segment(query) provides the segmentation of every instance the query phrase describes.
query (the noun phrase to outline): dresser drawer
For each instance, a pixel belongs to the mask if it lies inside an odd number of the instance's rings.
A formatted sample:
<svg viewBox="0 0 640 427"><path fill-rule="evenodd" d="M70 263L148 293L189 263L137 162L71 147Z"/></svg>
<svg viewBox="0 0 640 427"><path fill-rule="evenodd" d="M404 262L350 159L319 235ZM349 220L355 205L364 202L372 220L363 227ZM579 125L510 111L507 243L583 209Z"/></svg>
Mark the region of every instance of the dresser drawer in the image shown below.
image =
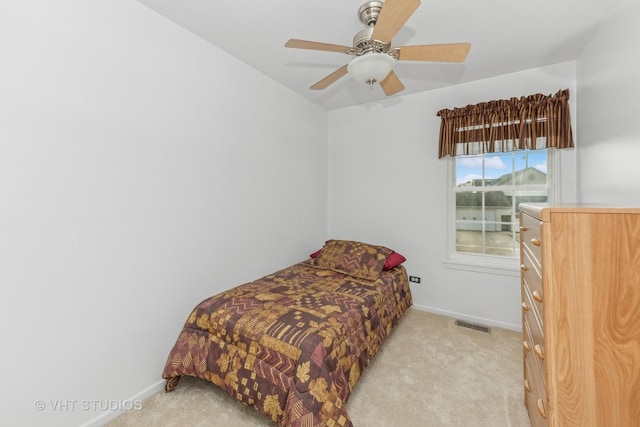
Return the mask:
<svg viewBox="0 0 640 427"><path fill-rule="evenodd" d="M526 397L525 399L529 414L532 427L538 427L547 426L548 411L547 408L547 393L543 379L543 375L535 361L535 358L530 351L525 354L525 391Z"/></svg>
<svg viewBox="0 0 640 427"><path fill-rule="evenodd" d="M530 293L526 285L523 285L523 316L526 329L528 335L525 339L528 343L530 351L536 358L541 371L544 373L546 369L546 365L544 355L544 336L541 324Z"/></svg>
<svg viewBox="0 0 640 427"><path fill-rule="evenodd" d="M541 264L541 228L542 222L537 219L530 216L523 212L521 215L520 234L522 245L528 249L533 256L535 262L539 265Z"/></svg>
<svg viewBox="0 0 640 427"><path fill-rule="evenodd" d="M530 417L532 427L547 426L547 395L545 375L545 368L538 356L536 355L532 344L535 340L531 331L529 322L525 320L523 327L523 342L524 354L525 384L526 402Z"/></svg>
<svg viewBox="0 0 640 427"><path fill-rule="evenodd" d="M527 286L530 292L533 302L530 307L536 307L541 324L543 324L544 300L543 288L540 267L533 262L530 255L527 250L522 250L521 255L521 273L523 284Z"/></svg>

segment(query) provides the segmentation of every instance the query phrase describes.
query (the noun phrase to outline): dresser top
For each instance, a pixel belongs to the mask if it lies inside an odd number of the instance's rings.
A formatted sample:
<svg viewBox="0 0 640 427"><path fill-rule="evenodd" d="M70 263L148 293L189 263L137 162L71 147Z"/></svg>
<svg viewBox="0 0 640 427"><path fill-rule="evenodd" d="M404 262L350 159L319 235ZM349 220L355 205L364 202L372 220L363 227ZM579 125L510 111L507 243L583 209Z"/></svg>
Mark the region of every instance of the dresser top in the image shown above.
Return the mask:
<svg viewBox="0 0 640 427"><path fill-rule="evenodd" d="M595 214L599 213L604 214L640 214L640 207L627 207L598 204L565 204L549 205L545 203L522 203L519 210L544 221L549 221L551 213L591 213Z"/></svg>

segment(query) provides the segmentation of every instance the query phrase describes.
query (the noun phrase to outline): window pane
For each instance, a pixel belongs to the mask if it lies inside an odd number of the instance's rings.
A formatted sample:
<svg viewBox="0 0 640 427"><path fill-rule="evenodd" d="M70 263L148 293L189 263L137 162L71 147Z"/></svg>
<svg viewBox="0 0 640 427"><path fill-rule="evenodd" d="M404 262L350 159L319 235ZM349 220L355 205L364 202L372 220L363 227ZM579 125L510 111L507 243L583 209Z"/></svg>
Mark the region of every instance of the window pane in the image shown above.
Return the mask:
<svg viewBox="0 0 640 427"><path fill-rule="evenodd" d="M484 230L476 228L482 224L475 224L475 230L472 223L466 223L458 223L458 227L456 230L456 250L459 252L490 255L508 257L517 257L519 249L519 229L517 224L509 223L503 223L491 225L487 224L490 229Z"/></svg>
<svg viewBox="0 0 640 427"><path fill-rule="evenodd" d="M514 221L515 215L513 203L513 192L509 191L488 191L485 195L485 212L484 219L486 222L486 231L501 231L506 228Z"/></svg>
<svg viewBox="0 0 640 427"><path fill-rule="evenodd" d="M488 154L485 159L485 176L486 180L485 182L487 186L504 185L511 185L513 174L513 153L509 152L510 153L496 153Z"/></svg>
<svg viewBox="0 0 640 427"><path fill-rule="evenodd" d="M470 221L482 220L482 212L483 200L482 202L483 194L481 191L469 191L467 192L460 192L456 193L456 219L467 221L472 220Z"/></svg>
<svg viewBox="0 0 640 427"><path fill-rule="evenodd" d="M456 251L461 252L483 254L483 234L482 230L475 230L467 227L471 224L465 224L465 227L459 228L456 231Z"/></svg>
<svg viewBox="0 0 640 427"><path fill-rule="evenodd" d="M513 192L507 191L471 191L456 193L456 251L463 252L512 257L517 255L517 240L513 230L518 230L516 216L513 203Z"/></svg>
<svg viewBox="0 0 640 427"><path fill-rule="evenodd" d="M483 175L483 155L477 156L469 156L457 157L455 158L456 170L456 186L464 186L471 185L480 186Z"/></svg>
<svg viewBox="0 0 640 427"><path fill-rule="evenodd" d="M509 257L514 256L518 253L516 249L517 248L516 242L514 238L514 234L510 231L496 229L495 231L489 231L485 233L485 254L490 255L503 256L507 256ZM512 228L510 223L508 228Z"/></svg>
<svg viewBox="0 0 640 427"><path fill-rule="evenodd" d="M546 150L528 151L514 153L514 157L515 168L513 184L516 185L547 185L547 154Z"/></svg>
<svg viewBox="0 0 640 427"><path fill-rule="evenodd" d="M520 203L546 203L548 200L548 194L547 190L541 190L537 191L516 191L514 197L515 201L516 215L519 215L519 207Z"/></svg>

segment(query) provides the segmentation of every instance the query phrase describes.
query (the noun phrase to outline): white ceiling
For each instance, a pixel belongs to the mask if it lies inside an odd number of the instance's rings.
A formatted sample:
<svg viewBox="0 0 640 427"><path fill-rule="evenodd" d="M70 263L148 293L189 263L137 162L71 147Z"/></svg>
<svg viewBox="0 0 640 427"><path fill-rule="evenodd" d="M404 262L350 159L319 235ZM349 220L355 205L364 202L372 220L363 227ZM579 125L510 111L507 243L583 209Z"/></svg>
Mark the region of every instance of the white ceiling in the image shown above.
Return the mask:
<svg viewBox="0 0 640 427"><path fill-rule="evenodd" d="M407 89L393 96L401 96L576 59L593 29L614 12L637 0L422 0L422 4L393 39L392 46L470 42L471 49L464 63L442 63L398 61L394 70ZM306 0L244 0L224 1L202 0L137 0L145 5L294 91L329 110L348 106L373 102L386 98L378 84L371 89L366 84L354 82L347 74L324 91L309 90L310 86L347 63L353 57L340 53L284 48L286 40L293 38L350 46L355 33L364 28L357 15L358 9L366 0L326 0L322 2Z"/></svg>

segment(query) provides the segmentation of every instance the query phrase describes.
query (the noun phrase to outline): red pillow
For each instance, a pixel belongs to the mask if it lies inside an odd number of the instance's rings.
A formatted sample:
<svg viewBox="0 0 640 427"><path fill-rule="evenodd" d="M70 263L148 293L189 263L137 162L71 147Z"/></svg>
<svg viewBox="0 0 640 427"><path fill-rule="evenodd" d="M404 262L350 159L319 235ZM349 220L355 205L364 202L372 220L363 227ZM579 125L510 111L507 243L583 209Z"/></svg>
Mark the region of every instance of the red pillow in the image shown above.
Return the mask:
<svg viewBox="0 0 640 427"><path fill-rule="evenodd" d="M315 258L319 255L322 250L322 248L318 250L311 254L310 255L311 258Z"/></svg>
<svg viewBox="0 0 640 427"><path fill-rule="evenodd" d="M396 252L394 252L389 255L384 264L383 270L389 270L403 263L406 259L404 256Z"/></svg>

